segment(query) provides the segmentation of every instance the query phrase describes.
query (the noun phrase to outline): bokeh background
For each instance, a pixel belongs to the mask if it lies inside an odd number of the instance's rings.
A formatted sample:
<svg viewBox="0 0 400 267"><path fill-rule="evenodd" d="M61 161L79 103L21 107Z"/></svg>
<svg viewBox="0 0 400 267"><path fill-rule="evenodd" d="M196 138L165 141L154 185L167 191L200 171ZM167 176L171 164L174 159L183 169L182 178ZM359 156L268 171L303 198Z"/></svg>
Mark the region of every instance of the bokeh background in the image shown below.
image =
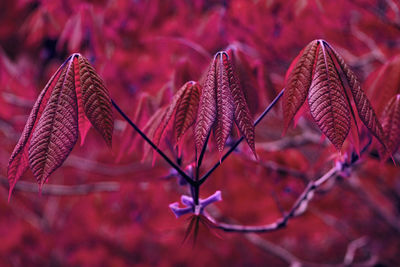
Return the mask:
<svg viewBox="0 0 400 267"><path fill-rule="evenodd" d="M77 144L65 163L50 178L41 195L30 171L20 180L8 204L7 163L36 98L58 66L72 53L79 52L89 59L105 82L112 97L128 115L142 127L159 107L168 103L172 95L186 80L200 80L214 54L232 44L241 50L248 66L247 94L252 112L255 116L263 110L284 86L285 73L291 62L306 44L315 39L324 39L337 49L358 76L368 94L382 66L400 53L400 3L395 0L326 1L322 0L237 0L233 1L123 0L84 1L72 0L2 0L0 6L0 266L283 266L299 264L306 266L341 266L352 264L366 266L400 266L400 170L390 161L380 163L374 145L350 174L343 174L318 190L305 213L289 222L288 226L275 232L257 235L201 230L194 246L190 240L182 242L189 222L186 217L176 219L167 206L188 191L180 186L166 163L157 157L153 167L151 156L143 158L142 142L127 129L127 124L115 113L115 126L112 150L107 147L96 132L91 130L84 145ZM256 129L259 163L253 159L246 146L241 146L209 179L202 188L201 197L206 197L218 190L222 191L223 201L213 205L208 211L222 221L249 224L266 224L280 218L282 210L288 210L310 180L317 178L333 166L337 153L328 142L320 140L320 133L307 118L300 120L297 129L290 128L284 137L281 110L278 105ZM396 64L388 85L400 90L400 64ZM204 171L218 159L217 153L212 150L207 152ZM186 155L193 155L194 146L189 132L184 149ZM166 142L161 147L172 156L171 145ZM182 164L190 164L191 157L187 157ZM383 105L372 98L373 106Z"/></svg>

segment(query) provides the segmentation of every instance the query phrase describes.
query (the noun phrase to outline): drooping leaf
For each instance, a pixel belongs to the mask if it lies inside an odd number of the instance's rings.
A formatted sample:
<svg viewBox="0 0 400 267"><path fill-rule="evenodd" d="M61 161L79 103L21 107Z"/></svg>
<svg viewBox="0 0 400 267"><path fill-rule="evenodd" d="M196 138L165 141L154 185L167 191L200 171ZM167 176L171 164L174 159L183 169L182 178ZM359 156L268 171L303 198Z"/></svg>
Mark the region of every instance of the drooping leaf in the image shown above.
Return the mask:
<svg viewBox="0 0 400 267"><path fill-rule="evenodd" d="M194 82L187 88L181 98L176 111L174 126L175 124L175 140L177 144L178 144L185 133L194 123L196 118L199 102L201 90L199 83Z"/></svg>
<svg viewBox="0 0 400 267"><path fill-rule="evenodd" d="M397 94L390 99L383 112L382 117L382 123L383 129L387 143L388 153L385 153L384 149L380 149L381 157L385 159L389 156L397 151L400 145L400 94Z"/></svg>
<svg viewBox="0 0 400 267"><path fill-rule="evenodd" d="M36 127L37 121L41 116L50 96L52 92L54 87L59 79L64 66L63 64L56 72L49 81L39 96L32 109L27 122L25 126L21 136L16 146L13 151L8 164L8 169L7 174L10 186L9 193L9 199L16 183L20 178L29 166L28 155L28 148L32 135L32 133Z"/></svg>
<svg viewBox="0 0 400 267"><path fill-rule="evenodd" d="M212 127L216 119L217 114L216 113L217 109L216 104L216 93L215 89L216 83L216 68L215 61L213 61L210 66L208 72L206 80L203 86L202 95L201 93L200 99L196 122L195 124L194 135L196 147L199 154L206 142L206 141Z"/></svg>
<svg viewBox="0 0 400 267"><path fill-rule="evenodd" d="M333 53L346 79L352 94L358 113L360 119L372 134L376 137L379 142L385 146L385 139L382 127L370 103L355 75L344 61L342 57L329 45L328 45L330 49Z"/></svg>
<svg viewBox="0 0 400 267"><path fill-rule="evenodd" d="M346 102L346 98L340 81L340 78L336 72L334 63L323 46L321 46L318 52L315 69L315 73L309 90L309 98L308 100L311 113L318 126L321 130L335 146L339 150L341 149L342 145L348 134L351 126L350 115L350 109Z"/></svg>
<svg viewBox="0 0 400 267"><path fill-rule="evenodd" d="M179 89L175 95L174 95L170 104L166 109L163 115L159 125L157 127L154 132L153 138L153 142L158 146L160 142L162 136L173 115L176 110L179 101L186 90L187 88L192 82L188 82Z"/></svg>
<svg viewBox="0 0 400 267"><path fill-rule="evenodd" d="M226 52L227 52L233 67L236 72L237 79L239 82L240 88L242 88L245 98L251 114L255 114L258 110L260 106L260 101L264 99L260 95L265 91L265 87L260 87L258 83L258 75L253 75L259 71L259 66L253 66L242 50L245 50L239 46L235 45L230 45Z"/></svg>
<svg viewBox="0 0 400 267"><path fill-rule="evenodd" d="M308 44L305 48L299 55L297 59L292 64L288 71L287 78L283 100L284 125L284 129L287 129L294 116L303 104L305 101L308 94L308 91L311 85L313 72L314 67L316 58L317 50L319 44L318 40L314 40Z"/></svg>
<svg viewBox="0 0 400 267"><path fill-rule="evenodd" d="M209 134L211 128L213 127L218 151L222 152L234 121L243 136L245 137L247 142L255 155L254 135L254 127L253 123L247 102L231 60L227 52L221 51L216 54L212 62L205 80L199 106L195 129L195 138L197 151L203 148Z"/></svg>
<svg viewBox="0 0 400 267"><path fill-rule="evenodd" d="M214 133L215 137L218 151L221 152L223 151L226 141L230 133L233 124L234 110L234 103L230 87L228 70L226 69L224 64L227 60L228 55L224 52L219 52L216 57L216 67L217 85L216 87L217 113Z"/></svg>
<svg viewBox="0 0 400 267"><path fill-rule="evenodd" d="M89 130L90 130L91 124L86 115L84 109L82 95L82 91L81 82L79 78L75 78L75 88L77 97L78 109L78 123L81 142L81 146L83 145L86 138L86 136ZM75 77L79 77L80 76L79 71L79 63L78 56L73 55L74 65L74 71Z"/></svg>
<svg viewBox="0 0 400 267"><path fill-rule="evenodd" d="M356 151L359 151L359 145L358 120L362 121L370 132L384 145L384 137L382 128L372 107L355 76L339 54L324 40L315 40L309 44L293 63L287 73L287 83L284 95L284 104L285 127L287 127L292 119L292 114L298 113L298 108L303 105L303 96L308 97L310 112L320 129L328 138L338 150L340 150L351 129L351 139ZM312 55L307 56L306 51L316 51L316 57L311 61ZM306 61L306 64L301 64L302 61Z"/></svg>
<svg viewBox="0 0 400 267"><path fill-rule="evenodd" d="M101 134L107 145L111 147L112 142L113 122L111 107L111 101L109 93L102 80L97 74L93 67L90 64L83 56L78 56L79 68L79 78L84 111L86 116L95 129Z"/></svg>
<svg viewBox="0 0 400 267"><path fill-rule="evenodd" d="M255 131L252 117L248 106L242 89L239 82L232 65L231 61L226 59L224 62L225 68L227 69L229 78L230 88L233 97L234 103L234 116L235 122L238 128L241 133L245 138L250 148L256 157L255 146Z"/></svg>
<svg viewBox="0 0 400 267"><path fill-rule="evenodd" d="M90 123L102 132L107 142L111 145L112 126L111 105L108 93L101 81L88 62L79 54L72 54L55 73L39 96L32 110L22 135L11 156L8 168L8 177L10 185L10 194L16 183L28 166L30 167L41 188L48 178L66 159L78 139L78 128L81 127L81 137L83 141Z"/></svg>
<svg viewBox="0 0 400 267"><path fill-rule="evenodd" d="M65 160L71 151L77 140L78 136L78 108L74 83L74 74L73 61L69 60L68 67L64 68L53 90L46 106L33 133L29 148L29 164L32 171L39 184L40 188L45 183L50 174L56 170Z"/></svg>

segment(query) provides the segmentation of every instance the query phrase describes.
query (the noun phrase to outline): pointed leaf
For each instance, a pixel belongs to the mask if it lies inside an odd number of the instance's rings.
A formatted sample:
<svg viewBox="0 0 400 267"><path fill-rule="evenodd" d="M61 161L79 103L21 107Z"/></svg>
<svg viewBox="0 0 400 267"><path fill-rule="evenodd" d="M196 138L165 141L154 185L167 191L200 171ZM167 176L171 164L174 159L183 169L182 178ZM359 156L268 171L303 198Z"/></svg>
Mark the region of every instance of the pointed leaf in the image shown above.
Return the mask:
<svg viewBox="0 0 400 267"><path fill-rule="evenodd" d="M349 86L358 112L358 116L371 133L377 138L379 142L385 146L385 138L382 127L370 103L355 75L344 61L342 57L330 46L329 47L335 56L338 63L341 68Z"/></svg>
<svg viewBox="0 0 400 267"><path fill-rule="evenodd" d="M259 87L257 77L254 73L258 71L258 65L255 69L246 57L241 49L235 45L231 45L227 51L229 57L233 67L235 69L240 86L242 88L247 104L251 103L251 105L248 105L250 111L252 115L256 113L260 105L260 100L262 99L260 96L263 87Z"/></svg>
<svg viewBox="0 0 400 267"><path fill-rule="evenodd" d="M182 96L180 101L177 107L174 124L175 126L175 137L176 143L179 143L182 137L189 128L194 124L196 117L198 109L201 90L199 83L194 82L189 86Z"/></svg>
<svg viewBox="0 0 400 267"><path fill-rule="evenodd" d="M252 117L243 92L230 60L225 60L224 63L226 70L227 68L229 78L230 88L234 102L234 116L235 122L238 128L241 133L245 138L250 148L256 157L255 144L255 131Z"/></svg>
<svg viewBox="0 0 400 267"><path fill-rule="evenodd" d="M319 44L318 40L314 40L306 46L304 50L299 54L297 62L295 60L290 68L289 68L287 76L288 76L284 93L283 98L284 127L285 131L288 127L294 116L303 104L305 102L312 80L312 76L315 63L318 45Z"/></svg>
<svg viewBox="0 0 400 267"><path fill-rule="evenodd" d="M215 89L216 85L216 70L215 61L213 61L210 66L208 72L206 80L203 87L202 93L200 97L199 109L198 110L194 133L196 148L198 152L202 151L203 146L204 146L211 129L216 119L216 110L217 112L216 103L216 93Z"/></svg>
<svg viewBox="0 0 400 267"><path fill-rule="evenodd" d="M87 134L90 129L91 125L91 124L85 114L83 103L81 82L79 78L80 77L79 70L79 57L78 53L73 55L74 66L75 84L75 88L77 97L78 109L78 121L80 137L81 141L80 145L82 146L84 143Z"/></svg>
<svg viewBox="0 0 400 267"><path fill-rule="evenodd" d="M80 55L78 59L79 65L79 77L82 99L82 104L86 115L92 125L102 136L109 147L112 143L113 121L111 107L111 101L109 93L102 80L97 74L86 58Z"/></svg>
<svg viewBox="0 0 400 267"><path fill-rule="evenodd" d="M29 161L30 167L34 175L38 182L40 187L45 183L50 174L56 170L66 159L76 142L78 137L78 109L74 83L74 74L73 61L70 60L67 67L63 69L61 75L56 84L53 90L46 106L33 133L29 148Z"/></svg>
<svg viewBox="0 0 400 267"><path fill-rule="evenodd" d="M215 127L215 133L214 131L218 151L221 152L223 151L226 141L230 133L233 124L234 108L234 103L233 99L232 94L229 87L229 81L228 72L224 64L228 59L228 55L224 52L219 52L216 57L216 65L217 85L216 89L217 111L217 115Z"/></svg>
<svg viewBox="0 0 400 267"><path fill-rule="evenodd" d="M392 97L386 106L382 116L383 120L383 129L387 143L387 146L389 154L395 153L399 147L400 143L400 93ZM384 159L386 158L391 155L385 155L384 149L381 149L380 153Z"/></svg>
<svg viewBox="0 0 400 267"><path fill-rule="evenodd" d="M315 73L309 91L309 103L311 114L321 130L339 151L341 149L342 145L348 134L351 126L350 115L350 110L345 97L343 88L339 77L336 71L334 63L328 54L323 45L319 48L317 58L315 69Z"/></svg>
<svg viewBox="0 0 400 267"><path fill-rule="evenodd" d="M165 111L165 112L162 116L160 123L156 129L155 129L153 138L153 142L158 146L160 142L162 136L167 127L168 124L173 116L179 101L181 97L184 93L191 82L188 82L181 87L173 97L170 104Z"/></svg>
<svg viewBox="0 0 400 267"><path fill-rule="evenodd" d="M63 68L65 67L65 62L56 72L49 81L39 96L32 109L28 119L21 136L11 156L9 161L7 174L10 186L9 198L16 183L20 178L28 167L29 166L28 157L28 145L31 139L32 133L36 127L37 121L41 116L50 96L52 92L54 87L59 79Z"/></svg>

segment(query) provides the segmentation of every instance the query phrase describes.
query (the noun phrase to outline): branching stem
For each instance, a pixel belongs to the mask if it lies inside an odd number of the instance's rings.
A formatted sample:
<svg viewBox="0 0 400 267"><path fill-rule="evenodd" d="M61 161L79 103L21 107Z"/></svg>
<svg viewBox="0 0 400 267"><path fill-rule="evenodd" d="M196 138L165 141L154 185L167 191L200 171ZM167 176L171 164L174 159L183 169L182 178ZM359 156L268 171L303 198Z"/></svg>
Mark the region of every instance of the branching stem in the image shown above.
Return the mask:
<svg viewBox="0 0 400 267"><path fill-rule="evenodd" d="M336 166L331 168L328 172L318 179L309 183L303 192L298 198L289 211L281 218L272 223L264 225L256 226L248 226L236 224L230 224L217 222L215 219L208 215L207 217L215 226L215 227L228 232L261 233L265 232L269 232L277 230L286 226L289 220L294 217L299 213L301 213L303 207L307 207L306 206L311 198L311 194L321 185L331 178L336 176L339 171L342 171Z"/></svg>
<svg viewBox="0 0 400 267"><path fill-rule="evenodd" d="M238 139L234 145L224 154L220 161L215 164L204 176L199 179L199 171L205 152L207 143L209 136L208 137L205 145L200 153L199 158L197 162L194 179L191 177L176 164L165 154L161 151L159 147L153 143L150 139L145 133L141 131L139 127L129 119L129 118L113 100L111 100L113 106L135 131L139 133L142 138L173 168L190 184L191 188L192 196L197 205L199 201L199 191L200 187L207 179L212 173L236 148L244 139L244 136ZM275 98L266 108L260 116L255 120L254 125L255 127L263 119L276 104L282 96L285 89L282 90Z"/></svg>
<svg viewBox="0 0 400 267"><path fill-rule="evenodd" d="M216 168L220 166L225 159L233 152L244 139L244 136L241 136L236 142L222 157L220 161L216 162L214 166L206 173L202 176L202 177L198 182L199 185L203 184L207 179L215 170ZM269 112L276 104L283 94L285 89L282 89L281 91L275 98L266 108L260 116L255 120L254 125L256 127L259 123Z"/></svg>
<svg viewBox="0 0 400 267"><path fill-rule="evenodd" d="M190 185L194 186L195 184L191 177L190 177L176 164L165 154L160 150L158 146L153 143L147 136L146 134L141 131L137 125L132 122L129 118L120 108L113 100L111 100L112 104L115 108L120 114L128 123L131 127L133 127L135 131L139 133L142 138L157 152L164 160L180 174Z"/></svg>
<svg viewBox="0 0 400 267"><path fill-rule="evenodd" d="M289 220L292 218L302 214L306 209L312 197L313 192L323 184L332 178L336 177L342 171L346 168L349 168L355 164L359 160L359 156L354 152L351 158L348 162L338 164L332 168L322 176L316 180L310 181L306 187L303 192L297 199L289 211L284 215L278 219L274 222L269 224L256 226L249 226L236 224L232 224L217 222L214 218L207 214L207 218L212 222L215 227L228 232L256 233L260 233L269 232L275 231L286 226ZM364 153L371 143L372 139L370 139L366 146L362 149L361 154Z"/></svg>

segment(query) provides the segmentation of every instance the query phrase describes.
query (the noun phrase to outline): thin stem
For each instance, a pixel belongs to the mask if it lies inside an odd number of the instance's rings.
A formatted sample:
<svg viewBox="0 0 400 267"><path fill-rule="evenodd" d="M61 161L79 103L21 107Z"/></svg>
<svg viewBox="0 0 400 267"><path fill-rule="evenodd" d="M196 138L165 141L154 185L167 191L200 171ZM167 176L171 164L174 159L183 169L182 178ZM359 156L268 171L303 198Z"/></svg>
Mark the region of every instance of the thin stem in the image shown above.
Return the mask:
<svg viewBox="0 0 400 267"><path fill-rule="evenodd" d="M294 217L298 216L305 212L315 190L332 178L333 178L340 174L340 172L347 168L351 167L358 161L360 156L355 153L353 153L349 162L345 162L341 164L337 164L322 176L316 180L310 181L304 190L302 194L298 197L296 201L291 208L288 213L287 213L279 219L272 223L264 225L256 226L248 226L244 225L223 223L217 222L214 218L207 214L207 218L213 223L215 227L228 232L258 233L275 231L286 226L289 220ZM364 153L371 143L372 138L366 145L362 150L360 154Z"/></svg>
<svg viewBox="0 0 400 267"><path fill-rule="evenodd" d="M196 160L195 174L194 180L195 178L195 185L191 187L192 197L194 201L195 205L197 205L199 204L199 200L200 184L198 183L199 177L200 169L204 155L205 155L206 149L211 132L211 130L208 134L205 142L200 153L199 158L200 159Z"/></svg>
<svg viewBox="0 0 400 267"><path fill-rule="evenodd" d="M222 157L220 161L216 162L214 166L205 174L203 176L198 182L199 185L203 184L207 179L215 170L218 166L220 166L225 159L233 152L244 139L244 136L241 136L236 142ZM259 123L269 112L275 105L282 96L284 92L285 89L282 89L281 91L275 98L266 108L260 116L255 120L254 125L256 127Z"/></svg>
<svg viewBox="0 0 400 267"><path fill-rule="evenodd" d="M285 90L285 88L284 87L281 91L270 104L271 105L268 105L261 115L258 117L254 123L254 126L257 126L259 123L269 112L275 105L279 100L282 96Z"/></svg>
<svg viewBox="0 0 400 267"><path fill-rule="evenodd" d="M335 177L342 170L336 166L331 168L328 172L318 179L309 183L303 192L298 198L288 213L279 219L272 223L264 225L256 226L248 226L235 224L219 223L213 218L207 215L208 219L215 225L215 227L228 232L233 232L254 233L269 232L277 230L286 226L289 220L290 219L304 212L312 196L312 192L313 192L321 185L333 177Z"/></svg>
<svg viewBox="0 0 400 267"><path fill-rule="evenodd" d="M146 135L146 134L141 131L138 126L133 123L129 118L120 108L115 102L111 99L112 104L115 108L134 130L139 133L144 140L161 156L164 160L180 174L190 185L194 186L195 182L176 164L153 143Z"/></svg>
<svg viewBox="0 0 400 267"><path fill-rule="evenodd" d="M196 182L199 178L199 170L201 166L203 158L205 154L206 149L211 132L211 130L208 134L205 142L200 153L199 158L197 162L196 173Z"/></svg>

